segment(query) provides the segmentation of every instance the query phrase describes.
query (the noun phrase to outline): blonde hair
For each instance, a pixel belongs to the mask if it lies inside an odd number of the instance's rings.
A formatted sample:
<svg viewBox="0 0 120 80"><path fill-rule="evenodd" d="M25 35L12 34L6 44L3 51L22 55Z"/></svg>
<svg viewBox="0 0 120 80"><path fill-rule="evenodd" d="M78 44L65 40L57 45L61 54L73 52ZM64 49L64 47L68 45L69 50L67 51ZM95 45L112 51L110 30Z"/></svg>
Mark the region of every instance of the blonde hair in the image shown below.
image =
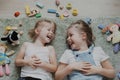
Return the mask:
<svg viewBox="0 0 120 80"><path fill-rule="evenodd" d="M3 46L5 48L5 52L6 52L8 48L5 44L1 43L0 42L0 46Z"/></svg>
<svg viewBox="0 0 120 80"><path fill-rule="evenodd" d="M40 23L45 22L52 24L54 24L54 29L55 27L54 32L55 34L56 30L56 23L52 21L46 19L42 19L40 20L35 24L34 28L29 31L28 34L33 41L34 42L36 40L37 36L36 32L35 34L35 29L39 27L43 28L44 27L40 25L42 24Z"/></svg>

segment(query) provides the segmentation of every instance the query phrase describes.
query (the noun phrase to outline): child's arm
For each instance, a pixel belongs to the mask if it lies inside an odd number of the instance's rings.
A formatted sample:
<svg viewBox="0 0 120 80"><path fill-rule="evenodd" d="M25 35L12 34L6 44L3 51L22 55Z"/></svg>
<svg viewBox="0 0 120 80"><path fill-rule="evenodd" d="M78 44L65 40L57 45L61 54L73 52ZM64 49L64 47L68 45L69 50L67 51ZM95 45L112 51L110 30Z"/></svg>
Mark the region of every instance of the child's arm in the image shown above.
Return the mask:
<svg viewBox="0 0 120 80"><path fill-rule="evenodd" d="M37 66L41 67L50 72L55 72L57 68L57 63L56 54L54 48L51 46L47 47L49 48L50 54L49 59L50 63L40 61L42 62L39 64L34 65Z"/></svg>
<svg viewBox="0 0 120 80"><path fill-rule="evenodd" d="M21 47L19 52L16 57L15 62L16 66L27 66L25 65L30 66L33 68L35 68L34 64L39 60L35 61L36 60L32 59L32 57L29 59L25 60L24 58L25 54L25 50L28 43L26 42L24 43L23 43L22 47Z"/></svg>
<svg viewBox="0 0 120 80"><path fill-rule="evenodd" d="M101 61L102 69L101 67L91 66L91 69L87 70L83 70L85 73L85 75L95 74L99 74L109 78L114 78L115 77L115 73L114 69L108 59L106 60L102 62Z"/></svg>
<svg viewBox="0 0 120 80"><path fill-rule="evenodd" d="M109 61L108 59L106 60L102 62L101 61L102 67L99 71L98 74L100 74L106 77L110 78L114 78L115 77L115 73L114 69L112 65Z"/></svg>
<svg viewBox="0 0 120 80"><path fill-rule="evenodd" d="M68 64L60 63L56 72L55 76L55 80L63 80L65 76L66 76L72 72L74 70L82 71L84 69L90 69L91 64L90 64L86 62L74 62L70 64Z"/></svg>

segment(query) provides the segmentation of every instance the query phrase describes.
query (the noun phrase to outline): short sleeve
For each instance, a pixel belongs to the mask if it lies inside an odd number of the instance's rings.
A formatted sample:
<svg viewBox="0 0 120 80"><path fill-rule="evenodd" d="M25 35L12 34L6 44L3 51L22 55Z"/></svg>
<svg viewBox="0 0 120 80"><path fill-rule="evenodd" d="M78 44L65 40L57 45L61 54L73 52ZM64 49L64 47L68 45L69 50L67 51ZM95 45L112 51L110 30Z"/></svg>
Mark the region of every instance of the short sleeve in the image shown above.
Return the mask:
<svg viewBox="0 0 120 80"><path fill-rule="evenodd" d="M70 60L71 58L72 60L73 56L71 53L73 51L69 50L65 50L65 51L61 57L59 61L60 62L62 63L69 64Z"/></svg>
<svg viewBox="0 0 120 80"><path fill-rule="evenodd" d="M100 62L102 62L108 59L109 57L104 51L101 47L97 47L97 51L99 54L98 55L100 59Z"/></svg>

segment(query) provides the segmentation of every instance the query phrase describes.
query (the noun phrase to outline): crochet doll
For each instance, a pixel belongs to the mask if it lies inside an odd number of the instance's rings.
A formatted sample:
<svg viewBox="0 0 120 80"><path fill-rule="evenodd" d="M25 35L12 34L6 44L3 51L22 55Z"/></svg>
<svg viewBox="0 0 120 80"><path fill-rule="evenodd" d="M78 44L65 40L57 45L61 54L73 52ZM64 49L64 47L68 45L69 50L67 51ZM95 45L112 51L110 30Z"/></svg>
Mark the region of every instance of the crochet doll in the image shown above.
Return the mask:
<svg viewBox="0 0 120 80"><path fill-rule="evenodd" d="M5 72L7 76L8 74L9 76L10 72L8 64L10 63L10 60L5 53L7 50L7 46L5 44L1 44L0 42L0 76L3 76L4 74L3 70L3 66L5 66Z"/></svg>
<svg viewBox="0 0 120 80"><path fill-rule="evenodd" d="M120 26L117 24L113 24L109 26L108 25L108 30L112 33L107 37L107 41L112 41L112 43L114 47L113 46L113 51L114 53L118 53L118 52L120 49L120 33L119 28Z"/></svg>
<svg viewBox="0 0 120 80"><path fill-rule="evenodd" d="M20 42L19 41L20 36L23 34L23 31L19 31L18 32L17 27L14 27L8 26L7 25L6 30L4 33L5 36L1 37L2 42L3 41L7 41L9 44L14 45L19 45Z"/></svg>

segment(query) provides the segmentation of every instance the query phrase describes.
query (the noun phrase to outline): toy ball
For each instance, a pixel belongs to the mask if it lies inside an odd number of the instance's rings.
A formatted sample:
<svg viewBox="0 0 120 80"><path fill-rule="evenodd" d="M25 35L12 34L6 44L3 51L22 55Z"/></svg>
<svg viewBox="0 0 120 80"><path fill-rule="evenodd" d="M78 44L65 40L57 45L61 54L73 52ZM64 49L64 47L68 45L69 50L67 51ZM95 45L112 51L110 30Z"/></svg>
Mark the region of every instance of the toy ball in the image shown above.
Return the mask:
<svg viewBox="0 0 120 80"><path fill-rule="evenodd" d="M14 16L17 17L20 15L20 11L19 13L18 11L14 13Z"/></svg>

